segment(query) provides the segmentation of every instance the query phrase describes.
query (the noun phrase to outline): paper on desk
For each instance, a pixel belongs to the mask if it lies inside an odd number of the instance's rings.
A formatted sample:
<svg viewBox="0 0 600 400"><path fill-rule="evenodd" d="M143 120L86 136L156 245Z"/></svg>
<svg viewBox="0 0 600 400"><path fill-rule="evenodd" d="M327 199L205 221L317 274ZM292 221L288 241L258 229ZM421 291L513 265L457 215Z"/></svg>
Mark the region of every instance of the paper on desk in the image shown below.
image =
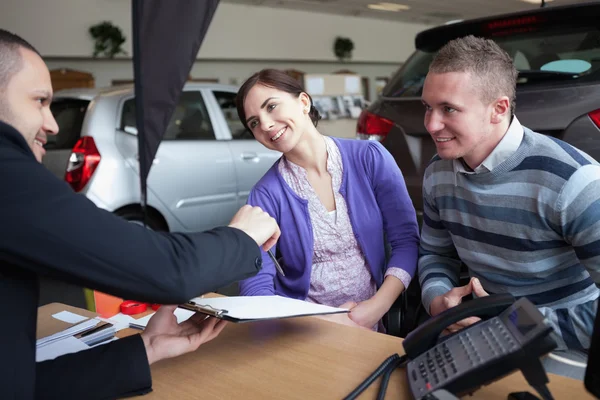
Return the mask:
<svg viewBox="0 0 600 400"><path fill-rule="evenodd" d="M185 321L195 314L193 311L185 310L186 309L177 308L174 312L178 323L181 323ZM150 319L154 314L154 312L144 317L133 321L134 324L141 327L146 327Z"/></svg>
<svg viewBox="0 0 600 400"><path fill-rule="evenodd" d="M89 349L90 347L80 340L72 336L68 336L66 337L52 342L40 347L36 347L36 362L50 360L62 355L79 352L80 351Z"/></svg>
<svg viewBox="0 0 600 400"><path fill-rule="evenodd" d="M235 296L231 297L199 298L192 299L197 305L206 306L210 306L214 308L227 311L225 315L232 318L242 320L256 320L282 318L311 315L317 315L348 312L347 309L332 307L279 296L252 296L248 297L240 296Z"/></svg>
<svg viewBox="0 0 600 400"><path fill-rule="evenodd" d="M75 335L95 326L102 321L98 320L100 319L94 318L75 325L69 328L57 333L37 340L36 345L38 347L42 346L47 345L52 342L62 339L62 338Z"/></svg>
<svg viewBox="0 0 600 400"><path fill-rule="evenodd" d="M68 336L66 337L36 348L36 362L51 360L64 355L86 350L117 340L119 338L113 337L102 342L89 346L80 339L73 336Z"/></svg>
<svg viewBox="0 0 600 400"><path fill-rule="evenodd" d="M88 319L88 317L83 316L67 311L62 311L60 312L52 315L53 318L69 323L75 324L83 321Z"/></svg>
<svg viewBox="0 0 600 400"><path fill-rule="evenodd" d="M129 327L129 324L136 321L133 317L120 313L108 318L99 318L102 320L111 323L114 327L116 332Z"/></svg>

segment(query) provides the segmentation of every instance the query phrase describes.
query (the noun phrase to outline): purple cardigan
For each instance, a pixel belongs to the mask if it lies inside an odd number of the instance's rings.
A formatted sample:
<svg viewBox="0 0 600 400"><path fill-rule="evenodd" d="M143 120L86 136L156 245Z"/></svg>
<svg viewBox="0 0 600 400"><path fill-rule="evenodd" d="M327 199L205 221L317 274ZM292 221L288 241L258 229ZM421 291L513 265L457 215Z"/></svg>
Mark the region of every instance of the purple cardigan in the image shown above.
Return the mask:
<svg viewBox="0 0 600 400"><path fill-rule="evenodd" d="M403 177L393 157L379 142L333 138L342 155L343 171L340 193L347 203L349 216L356 239L365 257L378 288L382 285L385 271L389 266L399 267L414 276L417 264L419 236L415 210L409 197ZM246 296L275 295L305 300L309 289L312 267L313 245L314 238L310 220L307 201L297 196L278 172L278 160L250 191L248 204L259 206L277 220L282 233L276 246L286 277L277 274L271 259L266 252L262 251L263 261L261 271L255 276L240 282L240 294ZM384 232L391 247L391 256L387 263L384 237Z"/></svg>

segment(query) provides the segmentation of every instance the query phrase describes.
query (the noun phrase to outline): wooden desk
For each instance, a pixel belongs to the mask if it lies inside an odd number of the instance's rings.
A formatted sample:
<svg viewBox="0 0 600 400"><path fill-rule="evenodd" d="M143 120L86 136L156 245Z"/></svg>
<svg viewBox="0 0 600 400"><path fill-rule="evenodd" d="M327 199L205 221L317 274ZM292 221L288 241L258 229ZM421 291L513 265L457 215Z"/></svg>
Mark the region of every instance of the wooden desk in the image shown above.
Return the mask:
<svg viewBox="0 0 600 400"><path fill-rule="evenodd" d="M293 399L341 399L351 391L387 357L395 352L402 354L402 339L374 332L339 325L312 317L289 319L246 324L230 323L218 338L200 347L197 351L174 359L164 360L152 365L153 392L143 397L149 399ZM509 392L529 390L533 392L519 371L476 392L470 399L505 400ZM550 374L550 389L556 399L594 399L585 390L582 382ZM38 333L50 334L63 327L64 323L50 317L53 313L65 310L88 316L94 316L89 311L54 303L39 308ZM389 384L386 399L411 399L404 369L399 369L394 372ZM375 399L379 385L378 380L362 395L360 399Z"/></svg>

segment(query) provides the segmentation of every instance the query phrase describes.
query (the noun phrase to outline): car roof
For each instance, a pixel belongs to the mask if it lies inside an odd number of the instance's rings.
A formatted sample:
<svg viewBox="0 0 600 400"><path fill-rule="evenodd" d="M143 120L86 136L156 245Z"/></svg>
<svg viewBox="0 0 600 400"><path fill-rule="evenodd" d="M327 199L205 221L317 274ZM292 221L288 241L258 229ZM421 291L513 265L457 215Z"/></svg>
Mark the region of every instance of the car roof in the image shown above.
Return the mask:
<svg viewBox="0 0 600 400"><path fill-rule="evenodd" d="M133 84L122 85L94 88L77 88L60 90L55 92L53 96L55 100L63 98L75 98L90 101L99 96L131 95L134 90ZM233 85L220 84L216 83L209 83L187 82L184 86L184 90L198 90L202 89L221 90L236 92L239 88Z"/></svg>
<svg viewBox="0 0 600 400"><path fill-rule="evenodd" d="M421 50L436 51L450 40L471 34L478 36L483 36L487 37L499 34L501 30L519 29L520 26L541 24L547 26L554 24L578 26L583 23L595 23L600 17L600 1L589 1L591 2L569 4L556 6L538 7L527 10L505 14L494 15L474 19L450 21L448 23L424 30L418 33L415 38L415 47Z"/></svg>

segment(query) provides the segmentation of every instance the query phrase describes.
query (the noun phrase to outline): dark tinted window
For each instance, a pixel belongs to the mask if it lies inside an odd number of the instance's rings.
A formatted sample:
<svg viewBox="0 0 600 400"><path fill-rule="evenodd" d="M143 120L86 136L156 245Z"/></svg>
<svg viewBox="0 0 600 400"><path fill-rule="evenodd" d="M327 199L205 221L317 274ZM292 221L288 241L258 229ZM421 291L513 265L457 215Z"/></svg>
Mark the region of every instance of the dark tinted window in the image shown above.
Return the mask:
<svg viewBox="0 0 600 400"><path fill-rule="evenodd" d="M566 30L559 27L538 32L534 31L526 33L510 34L493 38L513 59L516 67L520 72L518 85L545 84L563 84L577 80L577 82L600 81L600 30L596 27L589 27L570 28ZM423 83L430 63L435 55L433 51L417 50L390 82L386 87L383 93L384 97L408 97L421 95Z"/></svg>
<svg viewBox="0 0 600 400"><path fill-rule="evenodd" d="M59 129L58 135L48 135L45 148L49 150L70 149L74 146L80 137L82 125L89 101L77 99L57 99L50 106L51 111L58 125Z"/></svg>
<svg viewBox="0 0 600 400"><path fill-rule="evenodd" d="M383 90L383 95L387 97L407 97L420 96L429 65L433 58L435 53L429 53L418 50L407 60L405 65L397 72Z"/></svg>
<svg viewBox="0 0 600 400"><path fill-rule="evenodd" d="M250 131L246 129L238 117L235 102L236 93L220 91L213 91L214 95L222 111L227 124L231 133L232 139L254 139L254 138Z"/></svg>
<svg viewBox="0 0 600 400"><path fill-rule="evenodd" d="M204 102L200 91L186 91L183 92L170 120L168 124L164 135L163 140L215 140L213 128ZM130 133L137 133L135 113L135 99L130 99L125 102L122 110L121 129Z"/></svg>

